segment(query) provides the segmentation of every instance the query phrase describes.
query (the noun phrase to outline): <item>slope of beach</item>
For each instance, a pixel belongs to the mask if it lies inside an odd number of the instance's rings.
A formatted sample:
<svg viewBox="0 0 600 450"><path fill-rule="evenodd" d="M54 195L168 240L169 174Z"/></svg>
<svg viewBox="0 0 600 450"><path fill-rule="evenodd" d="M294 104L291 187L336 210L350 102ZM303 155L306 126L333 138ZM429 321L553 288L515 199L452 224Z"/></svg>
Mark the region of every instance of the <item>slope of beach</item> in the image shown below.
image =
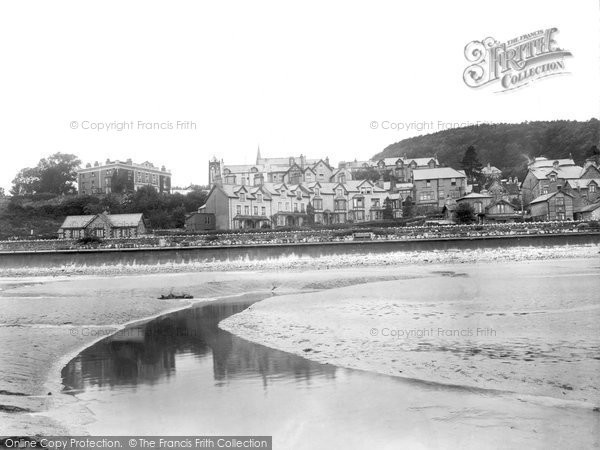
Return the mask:
<svg viewBox="0 0 600 450"><path fill-rule="evenodd" d="M318 291L352 293L367 290L366 286L378 286L379 292L386 292L391 288L384 284L418 279L453 279L448 273L463 273L463 267L474 261L493 263L501 261L544 261L569 257L582 259L588 267L597 266L598 246L523 248L453 252L416 252L364 255L359 254L307 259L289 257L276 260L189 263L176 265L29 268L24 271L3 271L0 280L0 343L0 435L37 435L85 433L85 423L91 419L85 411L73 416L73 396L61 394L60 369L83 348L130 323L189 306L191 302L204 301L254 292L267 298L275 293L304 304L307 296L292 297L296 294L310 294L311 298L320 298ZM265 331L264 337L250 333L253 316L240 315L228 325L234 332L246 337L313 358L352 367L347 360L349 354L339 351L304 352L307 347L317 350L319 334L304 328L303 343L297 339L297 330L287 329L284 336L276 337L277 324L268 321L256 323ZM323 304L314 320L313 328L320 327L324 318L340 312L340 320L345 317L346 303L339 298L340 304ZM391 373L381 360L389 355L379 354L379 360L363 358L360 369ZM171 290L192 294L195 300L157 300L158 296ZM298 320L307 312L292 302L288 319ZM355 356L363 355L364 335L351 343L355 348ZM368 332L369 326L348 322L347 327ZM567 390L570 398L579 398L579 389ZM248 314L254 314L263 307L258 303ZM265 311L276 303L265 301ZM356 286L348 291L342 290L348 286ZM428 306L423 304L423 318ZM281 338L290 337L285 343Z"/></svg>
<svg viewBox="0 0 600 450"><path fill-rule="evenodd" d="M554 398L587 404L590 409L600 406L600 388L597 377L600 372L600 305L597 300L600 287L600 268L597 260L566 259L540 263L531 261L493 264L467 264L430 271L425 279L394 280L265 300L220 323L222 328L251 341L303 356L312 360L344 367L439 383Z"/></svg>

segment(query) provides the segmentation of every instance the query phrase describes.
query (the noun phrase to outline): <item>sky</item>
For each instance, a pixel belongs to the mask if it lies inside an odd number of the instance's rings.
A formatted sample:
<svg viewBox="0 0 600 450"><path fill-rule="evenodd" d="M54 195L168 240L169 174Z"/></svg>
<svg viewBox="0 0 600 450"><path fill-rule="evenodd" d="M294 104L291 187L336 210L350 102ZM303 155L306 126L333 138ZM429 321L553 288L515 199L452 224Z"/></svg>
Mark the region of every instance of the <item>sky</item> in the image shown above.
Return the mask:
<svg viewBox="0 0 600 450"><path fill-rule="evenodd" d="M258 145L264 158L304 154L311 158L329 157L331 161L367 159L395 141L462 123L505 122L564 119L581 120L600 117L600 9L599 0L555 1L448 2L354 1L195 1L159 2L145 0L124 2L34 1L0 2L0 150L0 187L7 189L18 171L57 151L77 154L83 162L133 158L134 162L150 161L173 172L173 185L206 184L209 159L215 156L230 164L253 163ZM541 79L523 88L503 93L492 87L470 88L463 82L463 72L468 65L463 49L471 41L492 37L503 42L535 30L557 27L556 44L574 54L565 60L567 74ZM111 130L93 128L113 123Z"/></svg>

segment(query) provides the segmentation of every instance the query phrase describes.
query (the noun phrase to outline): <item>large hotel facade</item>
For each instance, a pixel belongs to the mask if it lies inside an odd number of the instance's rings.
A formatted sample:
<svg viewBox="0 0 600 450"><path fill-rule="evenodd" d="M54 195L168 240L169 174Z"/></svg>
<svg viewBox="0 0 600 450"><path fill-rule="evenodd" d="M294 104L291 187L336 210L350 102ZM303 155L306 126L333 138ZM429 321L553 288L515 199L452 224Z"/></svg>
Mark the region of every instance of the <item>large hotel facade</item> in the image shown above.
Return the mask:
<svg viewBox="0 0 600 450"><path fill-rule="evenodd" d="M105 163L101 164L96 161L93 165L88 163L85 168L77 170L78 193L87 195L115 193L138 190L142 186L154 186L158 192L170 192L171 186L171 174L163 165L160 169L147 161L141 164L133 163L130 158L124 162L116 160L112 161L107 159Z"/></svg>

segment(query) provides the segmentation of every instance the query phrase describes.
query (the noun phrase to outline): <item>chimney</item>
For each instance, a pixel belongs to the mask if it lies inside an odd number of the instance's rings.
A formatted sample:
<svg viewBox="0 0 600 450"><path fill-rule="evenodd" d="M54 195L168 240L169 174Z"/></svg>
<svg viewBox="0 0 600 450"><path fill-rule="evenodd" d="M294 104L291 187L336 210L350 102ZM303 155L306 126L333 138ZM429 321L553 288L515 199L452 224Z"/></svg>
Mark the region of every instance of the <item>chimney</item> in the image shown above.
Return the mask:
<svg viewBox="0 0 600 450"><path fill-rule="evenodd" d="M161 167L161 171L166 172L166 168L163 164Z"/></svg>
<svg viewBox="0 0 600 450"><path fill-rule="evenodd" d="M97 161L94 162L94 167L98 167L99 166L99 162Z"/></svg>
<svg viewBox="0 0 600 450"><path fill-rule="evenodd" d="M109 158L107 158L105 162L106 165L110 164L111 162Z"/></svg>
<svg viewBox="0 0 600 450"><path fill-rule="evenodd" d="M127 164L132 165L132 159L130 158L129 157L126 161Z"/></svg>
<svg viewBox="0 0 600 450"><path fill-rule="evenodd" d="M329 159L328 155L325 159L326 164L329 165L330 165Z"/></svg>
<svg viewBox="0 0 600 450"><path fill-rule="evenodd" d="M559 167L559 161L557 160L553 162L553 167L554 169L558 169Z"/></svg>

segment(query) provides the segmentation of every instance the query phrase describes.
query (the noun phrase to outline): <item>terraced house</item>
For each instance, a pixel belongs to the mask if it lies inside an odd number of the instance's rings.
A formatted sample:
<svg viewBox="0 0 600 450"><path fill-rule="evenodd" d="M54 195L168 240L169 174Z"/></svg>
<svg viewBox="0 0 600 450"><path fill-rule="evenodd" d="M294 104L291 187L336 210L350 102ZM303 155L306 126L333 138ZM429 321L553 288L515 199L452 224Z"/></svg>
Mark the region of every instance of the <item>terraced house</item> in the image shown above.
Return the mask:
<svg viewBox="0 0 600 450"><path fill-rule="evenodd" d="M398 198L369 180L351 180L343 183L314 181L307 183L292 184L280 183L264 183L256 186L224 184L214 184L210 192L204 209L207 214L214 214L216 229L233 229L294 227L312 224L338 224L383 220L387 200L389 212L397 217L401 215L401 204Z"/></svg>

